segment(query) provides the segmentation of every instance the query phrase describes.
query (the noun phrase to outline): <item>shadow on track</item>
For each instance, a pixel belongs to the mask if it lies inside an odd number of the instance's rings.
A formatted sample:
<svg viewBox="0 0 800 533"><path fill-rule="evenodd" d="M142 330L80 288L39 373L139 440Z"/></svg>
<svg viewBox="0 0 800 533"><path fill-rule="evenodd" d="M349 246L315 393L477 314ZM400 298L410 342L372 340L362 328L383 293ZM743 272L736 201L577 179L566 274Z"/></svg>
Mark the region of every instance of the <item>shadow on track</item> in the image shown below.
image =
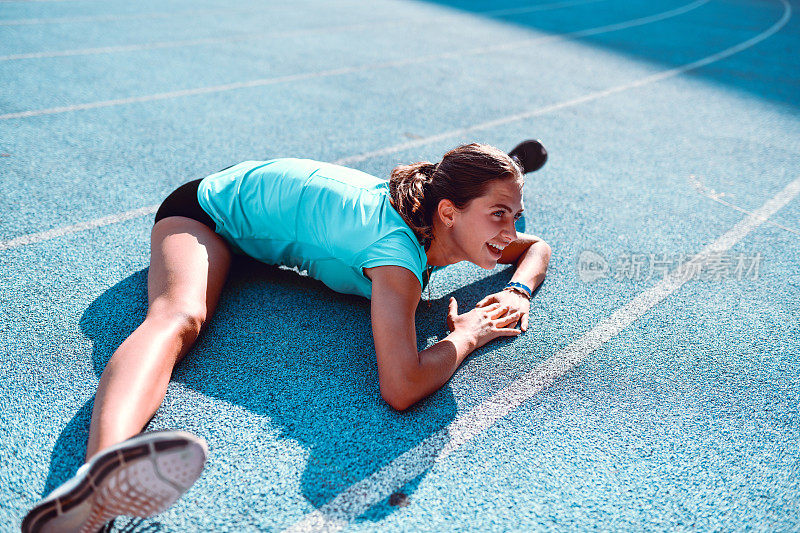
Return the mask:
<svg viewBox="0 0 800 533"><path fill-rule="evenodd" d="M664 65L668 68L678 67L715 53L753 37L772 25L779 19L784 8L780 0L735 0L723 2L713 1L674 17L621 30L570 38L579 42L629 56L636 60L643 60ZM512 24L533 30L538 34L562 34L581 31L659 14L691 4L689 0L661 0L657 2L624 2L613 0L571 4L545 0L533 6L528 2L513 0L494 3L491 11L486 11L486 3L475 0L425 0L430 3L508 24ZM797 48L800 22L796 16L779 33L753 47L713 64L694 71L687 75L704 78L737 90L749 92L757 97L796 108L800 107L800 94L795 83L786 83L794 74L789 66L793 61L792 50ZM538 9L550 4L557 8ZM544 69L540 75L549 76ZM535 62L529 68L536 69Z"/></svg>
<svg viewBox="0 0 800 533"><path fill-rule="evenodd" d="M370 302L364 298L336 293L320 282L286 269L263 264L243 256L235 256L217 311L191 351L177 367L171 380L210 397L239 405L269 420L271 429L280 428L280 438L299 442L310 453L302 478L302 495L317 508L445 427L455 418L458 410L448 386L401 414L393 410L380 397L370 318ZM145 318L147 303L147 269L142 269L115 285L93 301L80 318L81 331L93 341L93 365L98 377L115 350ZM62 432L54 448L44 495L68 479L83 462L93 398L77 412ZM446 337L447 296L432 301L431 308L423 298L416 312L418 348L425 348L424 339ZM453 292L464 310L503 285L512 273L509 268ZM383 501L361 519L379 520L394 509ZM471 354L478 356L514 339L499 339ZM403 489L408 493L424 478L424 473ZM265 447L259 454L274 454ZM153 419L169 406L165 403ZM436 275L447 276L447 269Z"/></svg>

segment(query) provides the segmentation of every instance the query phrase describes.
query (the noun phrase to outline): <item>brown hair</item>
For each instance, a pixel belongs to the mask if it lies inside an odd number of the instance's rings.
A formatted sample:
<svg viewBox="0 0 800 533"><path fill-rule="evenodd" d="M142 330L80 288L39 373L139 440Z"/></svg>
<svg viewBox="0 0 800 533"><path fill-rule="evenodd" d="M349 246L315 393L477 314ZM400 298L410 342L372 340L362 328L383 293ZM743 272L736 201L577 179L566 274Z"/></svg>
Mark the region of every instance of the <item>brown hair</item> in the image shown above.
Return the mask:
<svg viewBox="0 0 800 533"><path fill-rule="evenodd" d="M519 166L504 152L490 145L474 143L460 146L446 153L438 164L423 162L397 166L391 173L389 184L391 203L415 234L421 245L428 251L433 238L433 215L436 211L441 200L448 199L460 210L465 209L471 201L486 194L490 183L497 180L515 178L522 183L523 173Z"/></svg>

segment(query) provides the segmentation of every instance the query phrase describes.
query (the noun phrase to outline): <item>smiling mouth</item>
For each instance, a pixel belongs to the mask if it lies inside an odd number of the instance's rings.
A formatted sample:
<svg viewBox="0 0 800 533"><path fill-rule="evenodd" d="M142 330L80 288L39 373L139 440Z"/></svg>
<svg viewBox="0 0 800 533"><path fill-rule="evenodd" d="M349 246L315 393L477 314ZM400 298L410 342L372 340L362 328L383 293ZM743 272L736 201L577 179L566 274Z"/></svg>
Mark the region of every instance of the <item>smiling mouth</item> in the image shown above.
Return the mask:
<svg viewBox="0 0 800 533"><path fill-rule="evenodd" d="M486 243L487 248L495 255L500 256L502 253L502 249L499 248L492 244L488 243Z"/></svg>

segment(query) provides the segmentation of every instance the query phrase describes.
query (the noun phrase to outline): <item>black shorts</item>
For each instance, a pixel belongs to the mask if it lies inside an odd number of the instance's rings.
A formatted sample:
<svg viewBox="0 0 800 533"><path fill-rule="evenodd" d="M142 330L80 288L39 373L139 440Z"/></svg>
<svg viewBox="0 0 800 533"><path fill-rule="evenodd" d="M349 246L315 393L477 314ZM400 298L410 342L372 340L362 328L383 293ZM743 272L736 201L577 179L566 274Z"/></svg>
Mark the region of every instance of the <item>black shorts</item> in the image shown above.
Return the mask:
<svg viewBox="0 0 800 533"><path fill-rule="evenodd" d="M171 216L180 216L190 218L198 221L204 224L214 231L216 230L216 224L206 212L201 207L197 198L197 192L201 179L197 179L184 184L179 187L166 197L158 209L155 216L154 224L164 218Z"/></svg>
<svg viewBox="0 0 800 533"><path fill-rule="evenodd" d="M201 222L207 226L213 231L217 231L217 225L203 209L197 199L197 190L203 178L185 183L170 193L170 194L161 204L156 212L156 219L152 222L154 224L163 218L172 217L185 217ZM230 165L216 172L230 169L233 165Z"/></svg>

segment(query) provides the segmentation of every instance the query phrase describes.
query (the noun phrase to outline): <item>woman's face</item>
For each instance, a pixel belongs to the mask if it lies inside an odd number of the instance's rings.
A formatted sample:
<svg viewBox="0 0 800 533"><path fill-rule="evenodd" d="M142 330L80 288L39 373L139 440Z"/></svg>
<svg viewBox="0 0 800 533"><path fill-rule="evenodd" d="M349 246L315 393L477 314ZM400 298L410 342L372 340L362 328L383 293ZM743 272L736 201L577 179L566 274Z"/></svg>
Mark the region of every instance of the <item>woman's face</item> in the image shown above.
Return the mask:
<svg viewBox="0 0 800 533"><path fill-rule="evenodd" d="M517 239L515 221L519 219L523 210L522 184L514 178L492 181L485 196L476 198L463 210L455 214L451 233L453 242L460 250L464 259L486 269L493 269L501 255L499 250L491 247L490 243L501 249Z"/></svg>

